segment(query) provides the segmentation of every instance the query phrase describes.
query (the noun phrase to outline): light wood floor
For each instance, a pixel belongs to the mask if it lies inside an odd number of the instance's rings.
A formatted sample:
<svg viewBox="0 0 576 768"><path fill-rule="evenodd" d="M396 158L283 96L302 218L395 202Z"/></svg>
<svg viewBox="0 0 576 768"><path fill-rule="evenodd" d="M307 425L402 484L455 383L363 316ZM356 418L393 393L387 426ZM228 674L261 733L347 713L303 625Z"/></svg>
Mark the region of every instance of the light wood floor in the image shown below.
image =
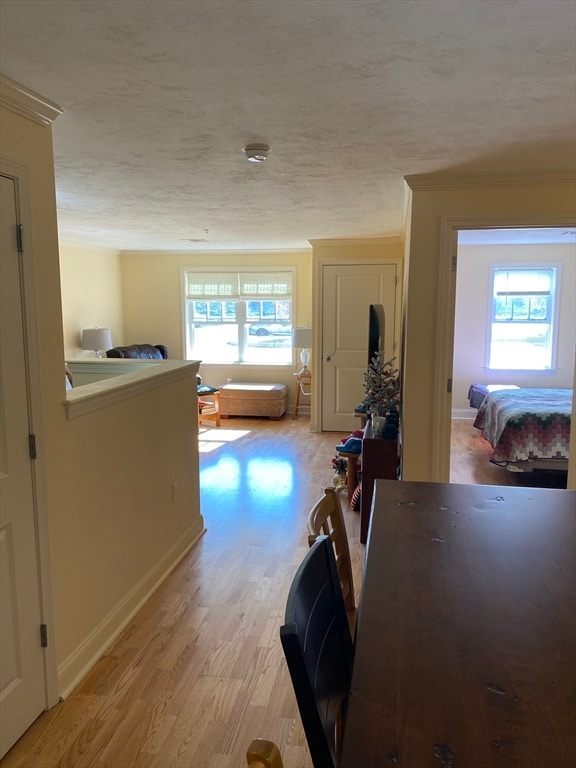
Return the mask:
<svg viewBox="0 0 576 768"><path fill-rule="evenodd" d="M310 434L306 417L278 421L230 419L220 427L203 431L201 443L201 495L207 533L124 631L122 635L70 697L39 718L0 763L5 768L242 768L248 743L255 737L271 738L282 747L286 768L310 768L311 763L279 640L287 592L296 567L307 550L306 524L307 512L333 478L331 460L343 435L336 433ZM358 514L345 509L358 591L363 550L358 541Z"/></svg>
<svg viewBox="0 0 576 768"><path fill-rule="evenodd" d="M508 471L489 462L489 458L492 452L491 446L482 436L482 432L473 427L473 419L452 420L451 437L451 460L450 481L455 483L513 485L517 484L516 476Z"/></svg>
<svg viewBox="0 0 576 768"><path fill-rule="evenodd" d="M451 462L450 481L455 483L476 484L493 484L498 485L566 488L567 473L553 472L538 472L514 473L490 463L489 458L492 453L491 445L482 437L482 431L473 427L473 420L452 420L451 437Z"/></svg>
<svg viewBox="0 0 576 768"><path fill-rule="evenodd" d="M242 768L247 745L255 737L272 738L282 749L286 768L310 768L311 763L278 637L290 580L307 547L305 531L307 512L333 478L331 459L342 436L337 433L310 434L306 417L279 421L231 419L218 429L205 430L201 437L202 507L208 532L155 594L71 696L38 719L0 763L5 768ZM484 442L468 421L454 424L453 482L506 484L515 477L488 464ZM359 515L345 506L345 515L352 554L356 594L360 588L363 548L358 541Z"/></svg>

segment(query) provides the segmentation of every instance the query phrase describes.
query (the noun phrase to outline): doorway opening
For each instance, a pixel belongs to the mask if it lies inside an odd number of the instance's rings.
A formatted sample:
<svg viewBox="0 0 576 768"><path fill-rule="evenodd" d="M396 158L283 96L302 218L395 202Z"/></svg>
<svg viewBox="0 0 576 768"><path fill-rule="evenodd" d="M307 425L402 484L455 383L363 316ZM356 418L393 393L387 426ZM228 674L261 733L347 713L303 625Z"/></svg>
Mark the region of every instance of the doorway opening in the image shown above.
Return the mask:
<svg viewBox="0 0 576 768"><path fill-rule="evenodd" d="M575 363L574 310L576 303L576 230L565 227L458 229L453 342L450 447L450 481L479 484L520 485L554 487L566 487L566 472L552 469L533 472L513 472L490 462L493 452L491 445L473 425L477 410L467 397L472 384L514 386L534 388L572 389ZM500 266L523 271L552 266L558 271L556 294L557 315L549 317L554 338L555 365L548 370L531 369L531 360L535 358L526 352L526 362L511 363L510 368L490 368L489 349L494 318L491 314L493 303L491 273ZM506 299L516 303L517 323L501 322L498 328L508 337L520 328L524 333L529 326L530 314L526 308L526 300L518 289ZM534 341L539 343L543 325L533 322ZM540 296L540 315L545 310L544 301ZM502 313L505 322L509 317Z"/></svg>

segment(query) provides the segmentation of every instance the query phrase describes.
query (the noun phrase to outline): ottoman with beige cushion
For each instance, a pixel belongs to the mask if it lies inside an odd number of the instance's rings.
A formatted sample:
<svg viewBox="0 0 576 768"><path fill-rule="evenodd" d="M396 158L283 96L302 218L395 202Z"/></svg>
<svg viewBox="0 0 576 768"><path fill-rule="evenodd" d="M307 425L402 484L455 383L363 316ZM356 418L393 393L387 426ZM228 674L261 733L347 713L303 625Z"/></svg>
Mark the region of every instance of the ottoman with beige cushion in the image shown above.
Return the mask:
<svg viewBox="0 0 576 768"><path fill-rule="evenodd" d="M287 412L288 390L287 385L274 383L234 382L220 387L220 417L225 419L231 416L265 416L272 420L279 419Z"/></svg>

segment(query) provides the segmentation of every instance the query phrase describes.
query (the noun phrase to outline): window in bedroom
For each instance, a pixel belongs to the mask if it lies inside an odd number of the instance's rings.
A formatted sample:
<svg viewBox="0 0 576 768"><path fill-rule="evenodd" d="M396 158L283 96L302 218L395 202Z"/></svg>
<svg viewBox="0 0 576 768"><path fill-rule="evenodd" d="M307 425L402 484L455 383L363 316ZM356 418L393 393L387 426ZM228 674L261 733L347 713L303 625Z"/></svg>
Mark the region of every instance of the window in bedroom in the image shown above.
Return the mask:
<svg viewBox="0 0 576 768"><path fill-rule="evenodd" d="M186 350L186 359L198 359L208 363L293 364L292 329L292 302L293 270L289 269L262 272L248 269L241 272L223 271L204 272L189 269L184 271Z"/></svg>
<svg viewBox="0 0 576 768"><path fill-rule="evenodd" d="M540 268L492 266L491 271L491 309L489 316L487 355L487 367L491 369L514 370L549 371L555 366L557 301L556 287L559 282L559 267Z"/></svg>

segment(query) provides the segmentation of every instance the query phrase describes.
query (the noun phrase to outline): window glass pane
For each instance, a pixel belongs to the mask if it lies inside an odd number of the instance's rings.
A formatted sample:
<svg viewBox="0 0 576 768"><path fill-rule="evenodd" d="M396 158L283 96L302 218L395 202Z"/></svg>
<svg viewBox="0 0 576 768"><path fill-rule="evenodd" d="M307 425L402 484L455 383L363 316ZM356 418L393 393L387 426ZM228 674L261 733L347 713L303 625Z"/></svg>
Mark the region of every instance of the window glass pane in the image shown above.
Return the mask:
<svg viewBox="0 0 576 768"><path fill-rule="evenodd" d="M502 268L494 267L493 272L493 291L492 314L489 330L488 366L495 369L526 370L547 370L553 366L553 317L556 268Z"/></svg>
<svg viewBox="0 0 576 768"><path fill-rule="evenodd" d="M494 302L494 320L501 321L511 320L512 316L512 304L507 296L496 296Z"/></svg>
<svg viewBox="0 0 576 768"><path fill-rule="evenodd" d="M531 297L530 303L529 320L548 320L548 315L549 297Z"/></svg>
<svg viewBox="0 0 576 768"><path fill-rule="evenodd" d="M249 314L247 320L252 321L258 309L259 318L258 322L249 322L247 330L247 338L243 358L245 362L277 364L281 363L288 364L292 362L292 333L291 312L292 302L284 300L280 301L263 300L262 302L248 302Z"/></svg>
<svg viewBox="0 0 576 768"><path fill-rule="evenodd" d="M251 301L247 303L247 320L261 320L261 302L257 301Z"/></svg>
<svg viewBox="0 0 576 768"><path fill-rule="evenodd" d="M250 325L247 343L244 352L244 361L254 363L292 363L292 330L291 325L287 325L272 323Z"/></svg>
<svg viewBox="0 0 576 768"><path fill-rule="evenodd" d="M528 319L528 314L529 302L525 296L520 297L516 297L512 298L511 302L512 314L512 320L524 320Z"/></svg>
<svg viewBox="0 0 576 768"><path fill-rule="evenodd" d="M535 370L551 368L551 355L550 330L547 324L524 323L520 324L508 323L510 324L493 323L492 328L491 352L489 364L490 368L509 369L530 369Z"/></svg>
<svg viewBox="0 0 576 768"><path fill-rule="evenodd" d="M189 358L210 362L232 363L238 361L238 328L237 324L195 323L191 327L191 342L192 350Z"/></svg>
<svg viewBox="0 0 576 768"><path fill-rule="evenodd" d="M202 320L206 321L208 318L208 306L207 302L201 301L193 301L195 302L190 302L190 304L192 315L191 314L192 319Z"/></svg>
<svg viewBox="0 0 576 768"><path fill-rule="evenodd" d="M199 359L205 362L222 363L247 362L262 364L291 364L293 352L292 343L292 301L288 299L274 300L270 298L250 301L222 300L188 300L186 305L187 319L186 335L188 359Z"/></svg>
<svg viewBox="0 0 576 768"><path fill-rule="evenodd" d="M276 304L276 315L278 320L287 321L291 320L292 301L277 301Z"/></svg>
<svg viewBox="0 0 576 768"><path fill-rule="evenodd" d="M208 302L208 319L211 321L217 321L222 320L222 302Z"/></svg>

